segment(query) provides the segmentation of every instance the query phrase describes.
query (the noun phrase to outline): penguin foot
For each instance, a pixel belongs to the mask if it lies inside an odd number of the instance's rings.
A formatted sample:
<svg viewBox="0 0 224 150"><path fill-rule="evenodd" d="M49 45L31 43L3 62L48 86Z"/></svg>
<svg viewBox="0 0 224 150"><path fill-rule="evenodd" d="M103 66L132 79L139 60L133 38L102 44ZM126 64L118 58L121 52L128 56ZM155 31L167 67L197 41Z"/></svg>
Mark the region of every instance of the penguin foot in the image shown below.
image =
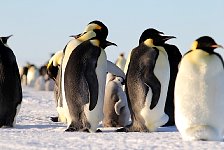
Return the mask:
<svg viewBox="0 0 224 150"><path fill-rule="evenodd" d="M59 122L58 117L50 117L51 121L55 122Z"/></svg>
<svg viewBox="0 0 224 150"><path fill-rule="evenodd" d="M99 129L98 129L95 131L98 133L103 131Z"/></svg>
<svg viewBox="0 0 224 150"><path fill-rule="evenodd" d="M67 132L72 132L79 131L79 129L72 126L70 126L64 131Z"/></svg>
<svg viewBox="0 0 224 150"><path fill-rule="evenodd" d="M90 133L89 129L87 128L82 128L84 129L81 129L78 131Z"/></svg>
<svg viewBox="0 0 224 150"><path fill-rule="evenodd" d="M117 129L116 132L128 132L128 129L125 127L124 127Z"/></svg>

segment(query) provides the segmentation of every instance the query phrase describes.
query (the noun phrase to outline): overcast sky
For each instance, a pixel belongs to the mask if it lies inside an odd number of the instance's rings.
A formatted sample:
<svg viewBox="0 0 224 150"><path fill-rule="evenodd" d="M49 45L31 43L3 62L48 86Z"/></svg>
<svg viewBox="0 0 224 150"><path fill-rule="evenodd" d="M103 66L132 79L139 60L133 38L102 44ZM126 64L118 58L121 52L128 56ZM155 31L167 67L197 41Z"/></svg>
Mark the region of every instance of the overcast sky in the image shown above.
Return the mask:
<svg viewBox="0 0 224 150"><path fill-rule="evenodd" d="M174 44L181 50L182 54L188 50L194 40L201 36L208 35L214 38L218 44L224 45L224 0L190 0L186 1L176 0L169 1L161 0L132 0L82 0L78 1L74 0L38 0L34 1L28 0L6 0L1 2L0 9L1 18L0 27L0 36L15 35L9 40L8 44L15 53L19 65L24 65L28 62L40 65L44 63L50 58L50 54L62 49L70 39L70 35L81 33L89 22L96 19L101 21L108 27L109 31L108 40L116 43L119 47L107 47L106 52L110 61L115 61L120 52L125 52L126 57L132 48L137 46L140 35L147 28L154 28L163 32L167 35L172 35L178 38L170 40L169 43ZM224 49L217 49L218 52L224 52Z"/></svg>

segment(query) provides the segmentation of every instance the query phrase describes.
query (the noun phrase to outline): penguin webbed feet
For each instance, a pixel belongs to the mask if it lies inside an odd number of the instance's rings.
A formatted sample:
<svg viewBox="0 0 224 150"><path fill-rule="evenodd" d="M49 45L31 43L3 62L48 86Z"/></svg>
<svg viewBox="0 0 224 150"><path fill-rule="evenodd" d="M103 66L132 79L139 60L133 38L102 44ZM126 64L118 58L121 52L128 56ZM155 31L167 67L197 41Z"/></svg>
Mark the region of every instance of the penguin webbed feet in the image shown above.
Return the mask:
<svg viewBox="0 0 224 150"><path fill-rule="evenodd" d="M59 122L59 118L57 117L50 117L50 120L53 122Z"/></svg>
<svg viewBox="0 0 224 150"><path fill-rule="evenodd" d="M124 127L117 129L116 132L128 132L128 129L125 127Z"/></svg>

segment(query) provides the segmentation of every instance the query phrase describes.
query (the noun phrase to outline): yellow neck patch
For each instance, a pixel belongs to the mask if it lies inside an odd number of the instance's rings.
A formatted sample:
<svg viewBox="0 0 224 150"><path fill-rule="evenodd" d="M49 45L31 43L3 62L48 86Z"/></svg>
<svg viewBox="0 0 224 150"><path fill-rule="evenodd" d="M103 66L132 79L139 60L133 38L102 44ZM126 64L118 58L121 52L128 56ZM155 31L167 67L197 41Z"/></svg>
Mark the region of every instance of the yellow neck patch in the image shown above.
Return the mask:
<svg viewBox="0 0 224 150"><path fill-rule="evenodd" d="M153 40L154 39L148 39L144 41L144 44L149 47L154 47Z"/></svg>
<svg viewBox="0 0 224 150"><path fill-rule="evenodd" d="M83 35L81 35L78 39L78 40L83 41L89 40L90 39L96 36L96 33L93 31L89 31L87 32Z"/></svg>
<svg viewBox="0 0 224 150"><path fill-rule="evenodd" d="M100 43L101 42L97 39L93 39L95 40L90 40L91 43L95 46L99 47Z"/></svg>
<svg viewBox="0 0 224 150"><path fill-rule="evenodd" d="M194 41L191 47L191 50L196 50L197 49L198 43L197 41Z"/></svg>

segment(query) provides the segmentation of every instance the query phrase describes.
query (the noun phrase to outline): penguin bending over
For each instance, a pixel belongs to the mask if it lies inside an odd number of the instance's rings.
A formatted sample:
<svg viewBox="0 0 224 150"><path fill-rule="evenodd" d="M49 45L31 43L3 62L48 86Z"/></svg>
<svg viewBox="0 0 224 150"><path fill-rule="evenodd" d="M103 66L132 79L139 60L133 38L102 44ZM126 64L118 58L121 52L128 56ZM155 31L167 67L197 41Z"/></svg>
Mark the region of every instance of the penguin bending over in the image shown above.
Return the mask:
<svg viewBox="0 0 224 150"><path fill-rule="evenodd" d="M64 55L62 64L67 60L66 66L62 66L62 85L63 107L64 113L67 120L68 127L66 131L85 131L96 132L99 123L103 118L103 103L105 86L106 80L107 64L107 60L105 51L100 47L105 47L111 45L116 45L106 40L105 32L100 29L95 29L92 31L88 31L93 37L88 40L83 42L74 49L71 53L67 59Z"/></svg>
<svg viewBox="0 0 224 150"><path fill-rule="evenodd" d="M104 127L124 127L128 125L129 125L130 112L128 107L126 94L125 93L122 88L122 85L124 81L125 80L121 77L116 76L110 73L108 73L107 76L107 83L105 89L105 94L103 111L104 115L103 124Z"/></svg>
<svg viewBox="0 0 224 150"><path fill-rule="evenodd" d="M158 127L162 126L167 122L169 117L164 113L164 110L167 93L169 81L170 73L170 68L167 53L163 46L165 42L170 39L176 37L170 36L160 36L163 33L151 28L144 31L141 36L139 42L139 46L133 49L130 56L130 60L127 71L126 78L125 91L127 95L129 107L131 114L132 124L124 128L119 129L116 131L124 131L141 132L156 131Z"/></svg>
<svg viewBox="0 0 224 150"><path fill-rule="evenodd" d="M210 36L204 36L197 39L193 44L191 50L186 53L183 57L180 64L178 73L176 78L175 89L175 119L176 125L183 139L189 141L196 140L223 141L224 125L223 117L224 111L224 91L223 93L224 85L224 66L222 57L217 53L213 50L222 46L217 44Z"/></svg>
<svg viewBox="0 0 224 150"><path fill-rule="evenodd" d="M7 37L0 37L0 128L3 127L11 127L15 126L16 120L16 116L19 112L22 100L22 92L20 76L18 66L16 60L16 58L12 50L8 47L7 43L7 39L11 36Z"/></svg>

